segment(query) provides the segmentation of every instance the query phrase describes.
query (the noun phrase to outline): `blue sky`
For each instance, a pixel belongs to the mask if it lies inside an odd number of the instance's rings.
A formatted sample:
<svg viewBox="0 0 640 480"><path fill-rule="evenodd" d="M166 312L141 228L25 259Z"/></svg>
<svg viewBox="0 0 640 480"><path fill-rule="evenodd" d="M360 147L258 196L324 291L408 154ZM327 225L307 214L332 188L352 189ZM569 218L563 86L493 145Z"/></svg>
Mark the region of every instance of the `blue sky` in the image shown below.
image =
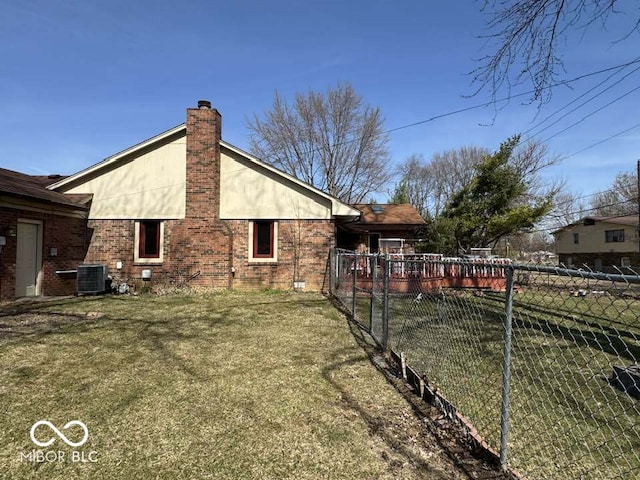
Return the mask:
<svg viewBox="0 0 640 480"><path fill-rule="evenodd" d="M350 82L369 104L382 108L386 128L392 129L488 101L488 91L467 99L474 90L468 73L478 65L474 60L489 52L478 36L485 33L487 16L480 11L482 1L437 2L339 1L311 2L289 1L186 1L181 3L161 1L23 0L3 3L0 26L0 166L30 174L73 173L108 156L185 121L185 108L195 106L198 99L208 99L223 115L223 139L241 148L248 148L247 118L269 109L276 89L286 98L311 89L324 91L340 82ZM434 153L470 144L495 149L509 136L527 130L607 77L600 74L554 90L552 100L538 112L537 105L524 105L517 99L496 112L488 106L391 133L389 146L393 162L398 163L414 152L430 158ZM536 137L547 142L553 154L565 157L640 123L640 90L628 93L639 85L640 73L634 73ZM597 24L562 41L567 79L634 60L640 53L640 34L618 42L639 13L637 3L622 0L620 9L629 13L617 15L605 30ZM640 127L562 161L546 175L567 180L568 188L584 195L608 188L617 172L635 170L640 154ZM626 93L625 97L563 132L558 132ZM610 80L607 86L640 65L634 65Z"/></svg>

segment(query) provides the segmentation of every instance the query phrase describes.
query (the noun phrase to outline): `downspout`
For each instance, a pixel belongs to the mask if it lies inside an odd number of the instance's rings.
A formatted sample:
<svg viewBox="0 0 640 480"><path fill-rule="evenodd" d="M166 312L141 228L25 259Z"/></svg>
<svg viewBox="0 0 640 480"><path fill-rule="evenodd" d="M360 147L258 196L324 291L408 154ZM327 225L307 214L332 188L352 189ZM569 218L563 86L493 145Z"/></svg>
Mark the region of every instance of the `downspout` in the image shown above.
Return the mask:
<svg viewBox="0 0 640 480"><path fill-rule="evenodd" d="M234 256L234 234L233 229L226 221L221 221L224 230L228 240L228 280L227 289L232 291L233 287L233 282L235 277Z"/></svg>

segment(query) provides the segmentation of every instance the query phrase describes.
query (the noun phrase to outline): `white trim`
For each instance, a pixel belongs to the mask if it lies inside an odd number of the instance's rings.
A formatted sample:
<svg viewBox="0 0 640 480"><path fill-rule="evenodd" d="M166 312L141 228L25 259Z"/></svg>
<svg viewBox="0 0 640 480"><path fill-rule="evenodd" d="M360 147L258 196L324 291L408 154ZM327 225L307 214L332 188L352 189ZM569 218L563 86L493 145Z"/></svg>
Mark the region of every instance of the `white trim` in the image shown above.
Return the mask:
<svg viewBox="0 0 640 480"><path fill-rule="evenodd" d="M164 221L152 219L146 220L134 220L134 265L157 265L163 263L164 243ZM140 221L159 221L160 231L159 254L159 258L139 258L140 225Z"/></svg>
<svg viewBox="0 0 640 480"><path fill-rule="evenodd" d="M273 257L267 258L254 258L253 246L254 228L254 221L250 220L248 227L248 263L254 264L277 263L278 259L278 221L273 221L274 226L273 231Z"/></svg>

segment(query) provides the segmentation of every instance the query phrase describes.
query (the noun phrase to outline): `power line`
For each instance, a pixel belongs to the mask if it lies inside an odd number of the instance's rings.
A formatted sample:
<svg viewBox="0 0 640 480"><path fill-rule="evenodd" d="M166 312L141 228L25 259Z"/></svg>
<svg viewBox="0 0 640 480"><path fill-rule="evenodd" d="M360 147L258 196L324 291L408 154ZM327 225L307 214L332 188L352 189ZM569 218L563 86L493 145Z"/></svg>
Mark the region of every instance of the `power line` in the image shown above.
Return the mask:
<svg viewBox="0 0 640 480"><path fill-rule="evenodd" d="M604 139L594 143L584 148L566 156L562 157L562 160L565 160L585 151L606 142L614 138L624 134L639 127L640 127L640 123L638 123L626 129L616 133Z"/></svg>
<svg viewBox="0 0 640 480"><path fill-rule="evenodd" d="M620 206L624 204L634 202L636 199L626 199L622 200L608 204L603 205L599 205L584 209L567 212L566 215L559 215L561 214L555 215L551 214L547 215L547 218L556 218L560 219L569 215L573 215L601 209L606 208ZM624 217L629 214L625 214ZM601 216L607 216L606 214Z"/></svg>
<svg viewBox="0 0 640 480"><path fill-rule="evenodd" d="M560 117L552 123L543 128L531 136L532 137L540 135L544 131L556 124L563 119L580 108L611 89L633 74L640 70L640 67L638 67L630 72L614 83L580 104L576 107ZM549 115L545 118L524 132L521 135L526 135L540 126L557 114L606 83L626 67L622 67L586 92Z"/></svg>
<svg viewBox="0 0 640 480"><path fill-rule="evenodd" d="M424 124L439 119L480 108L488 106L492 104L499 103L523 96L529 95L535 92L529 91L495 100L488 101L480 104L436 115L426 119L386 130L385 133L390 133ZM586 78L608 72L614 70L619 70L635 64L640 63L640 57L629 62L581 75L573 79L556 83L545 88L548 89L554 88L558 86L567 85ZM353 140L345 143L353 142L358 140Z"/></svg>
<svg viewBox="0 0 640 480"><path fill-rule="evenodd" d="M546 138L543 142L544 143L557 136L576 126L581 123L588 118L610 106L620 100L634 92L640 89L640 85L623 94L599 108L584 116L581 119L565 128Z"/></svg>
<svg viewBox="0 0 640 480"><path fill-rule="evenodd" d="M619 188L623 188L636 187L636 182L632 185L625 185L618 187L613 187L606 190L599 191L588 194L578 197L573 198L563 201L555 203L556 207L567 204L594 196L608 193L619 190ZM572 213L571 211L566 213Z"/></svg>

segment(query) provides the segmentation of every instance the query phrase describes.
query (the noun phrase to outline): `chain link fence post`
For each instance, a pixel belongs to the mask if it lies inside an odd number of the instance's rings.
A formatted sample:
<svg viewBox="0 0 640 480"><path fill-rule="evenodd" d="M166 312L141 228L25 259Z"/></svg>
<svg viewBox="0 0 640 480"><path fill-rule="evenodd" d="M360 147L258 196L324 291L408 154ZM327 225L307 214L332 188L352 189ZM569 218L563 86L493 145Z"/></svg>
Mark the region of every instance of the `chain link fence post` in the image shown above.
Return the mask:
<svg viewBox="0 0 640 480"><path fill-rule="evenodd" d="M336 288L337 269L336 252L335 248L331 248L329 252L329 294L335 296L336 294L335 286Z"/></svg>
<svg viewBox="0 0 640 480"><path fill-rule="evenodd" d="M502 402L501 419L500 442L500 465L505 472L508 468L509 417L510 397L511 361L511 348L512 334L513 312L514 266L510 265L506 267L506 288L505 307L503 364L502 387Z"/></svg>
<svg viewBox="0 0 640 480"><path fill-rule="evenodd" d="M384 258L383 297L383 306L382 325L383 329L382 336L382 346L385 351L388 349L389 331L389 280L391 268L389 258L389 254L385 254Z"/></svg>
<svg viewBox="0 0 640 480"><path fill-rule="evenodd" d="M377 281L378 275L378 264L377 257L373 256L369 258L372 264L371 267L371 284L370 301L369 324L369 333L372 333L374 314L375 316L375 286Z"/></svg>
<svg viewBox="0 0 640 480"><path fill-rule="evenodd" d="M356 310L357 288L356 282L357 272L357 259L358 255L354 251L353 260L352 277L353 281L352 286L352 300L351 311L353 320L356 320Z"/></svg>

